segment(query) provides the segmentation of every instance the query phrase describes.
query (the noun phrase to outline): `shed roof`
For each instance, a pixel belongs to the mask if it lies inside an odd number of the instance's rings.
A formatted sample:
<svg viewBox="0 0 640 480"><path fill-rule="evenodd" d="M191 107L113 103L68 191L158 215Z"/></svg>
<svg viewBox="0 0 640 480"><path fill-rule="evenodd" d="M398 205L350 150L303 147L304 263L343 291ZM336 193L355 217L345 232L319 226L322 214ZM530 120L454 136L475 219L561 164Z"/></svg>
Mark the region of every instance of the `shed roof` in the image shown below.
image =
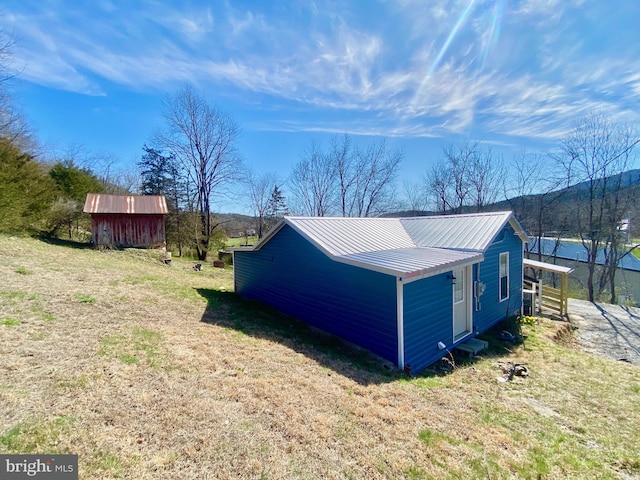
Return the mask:
<svg viewBox="0 0 640 480"><path fill-rule="evenodd" d="M258 250L271 239L283 226L288 225L326 254L336 260L389 274L410 278L434 275L456 267L482 261L486 250L508 222L525 243L528 238L511 212L494 212L477 214L403 218L355 218L333 217L286 217L273 228L253 249Z"/></svg>
<svg viewBox="0 0 640 480"><path fill-rule="evenodd" d="M168 210L165 197L161 195L112 195L92 193L88 193L86 199L83 212L95 214L167 214Z"/></svg>
<svg viewBox="0 0 640 480"><path fill-rule="evenodd" d="M561 274L568 274L572 273L575 269L569 267L537 261L525 258L523 261L523 265L526 267L530 267L536 269L544 270L549 272Z"/></svg>
<svg viewBox="0 0 640 480"><path fill-rule="evenodd" d="M548 238L542 237L540 244L542 254L546 257L554 257L585 263L588 261L587 256L587 252L582 243L574 241L564 240L560 240L553 238ZM627 270L640 271L640 260L632 254L627 254L618 261L618 267ZM596 264L602 265L606 264L605 249L600 249L597 254L596 260ZM537 238L534 238L529 246L529 252L537 252Z"/></svg>

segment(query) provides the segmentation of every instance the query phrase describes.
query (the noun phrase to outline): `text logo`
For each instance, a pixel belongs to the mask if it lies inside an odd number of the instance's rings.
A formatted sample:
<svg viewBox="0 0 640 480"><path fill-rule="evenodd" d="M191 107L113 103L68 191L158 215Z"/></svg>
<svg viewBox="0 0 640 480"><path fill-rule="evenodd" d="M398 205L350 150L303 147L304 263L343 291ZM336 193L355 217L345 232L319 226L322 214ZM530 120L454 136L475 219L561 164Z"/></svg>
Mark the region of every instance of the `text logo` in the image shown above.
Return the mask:
<svg viewBox="0 0 640 480"><path fill-rule="evenodd" d="M0 455L0 478L4 480L36 479L41 480L78 480L78 455L58 455L36 454L34 455Z"/></svg>

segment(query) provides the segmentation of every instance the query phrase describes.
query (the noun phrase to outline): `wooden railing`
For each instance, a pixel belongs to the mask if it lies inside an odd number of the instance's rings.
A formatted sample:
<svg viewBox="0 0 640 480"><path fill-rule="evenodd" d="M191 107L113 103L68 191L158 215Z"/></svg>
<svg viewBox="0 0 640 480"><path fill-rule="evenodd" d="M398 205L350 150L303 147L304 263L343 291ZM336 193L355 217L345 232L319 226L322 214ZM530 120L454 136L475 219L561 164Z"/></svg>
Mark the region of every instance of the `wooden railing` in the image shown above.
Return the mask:
<svg viewBox="0 0 640 480"><path fill-rule="evenodd" d="M544 309L549 310L553 313L563 317L567 312L567 304L568 282L561 280L561 289L552 287L541 282L535 282L525 279L523 285L523 294L532 294L532 308L534 312L539 312Z"/></svg>

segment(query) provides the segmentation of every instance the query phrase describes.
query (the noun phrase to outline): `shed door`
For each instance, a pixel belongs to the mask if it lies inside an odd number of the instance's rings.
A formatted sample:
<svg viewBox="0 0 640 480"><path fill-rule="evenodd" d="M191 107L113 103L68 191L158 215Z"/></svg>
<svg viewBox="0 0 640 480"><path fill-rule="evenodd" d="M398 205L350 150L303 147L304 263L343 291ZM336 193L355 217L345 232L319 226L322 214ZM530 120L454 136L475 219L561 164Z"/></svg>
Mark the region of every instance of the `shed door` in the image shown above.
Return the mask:
<svg viewBox="0 0 640 480"><path fill-rule="evenodd" d="M453 275L455 278L453 285L453 324L454 342L472 331L471 296L471 267L462 267L464 268L454 270Z"/></svg>

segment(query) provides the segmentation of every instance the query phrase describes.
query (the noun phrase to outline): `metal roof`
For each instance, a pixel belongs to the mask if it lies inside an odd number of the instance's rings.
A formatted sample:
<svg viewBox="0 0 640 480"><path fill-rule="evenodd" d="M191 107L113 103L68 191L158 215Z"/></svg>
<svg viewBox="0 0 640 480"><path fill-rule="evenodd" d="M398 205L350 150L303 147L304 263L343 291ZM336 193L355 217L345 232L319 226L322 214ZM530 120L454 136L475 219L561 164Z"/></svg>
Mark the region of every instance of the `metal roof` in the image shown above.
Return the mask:
<svg viewBox="0 0 640 480"><path fill-rule="evenodd" d="M406 218L400 220L417 245L421 247L436 247L454 249L484 251L492 242L507 222L512 221L517 223L511 212L491 212L487 213ZM528 239L519 225L514 225L515 230L522 238L525 243Z"/></svg>
<svg viewBox="0 0 640 480"><path fill-rule="evenodd" d="M523 261L523 266L547 271L555 273L564 274L568 274L572 273L575 269L569 267L537 261L525 258Z"/></svg>
<svg viewBox="0 0 640 480"><path fill-rule="evenodd" d="M336 257L336 260L364 267L375 267L376 270L409 279L410 278L437 274L445 271L449 271L458 266L479 262L483 260L483 253L468 251L458 251L426 247L428 248L408 248L352 254Z"/></svg>
<svg viewBox="0 0 640 480"><path fill-rule="evenodd" d="M413 278L434 275L456 267L482 261L484 253L505 225L509 222L524 242L529 240L511 212L495 212L478 214L404 218L290 217L286 217L263 238L253 249L258 250L266 243L285 225L289 226L334 260L406 278Z"/></svg>
<svg viewBox="0 0 640 480"><path fill-rule="evenodd" d="M587 252L581 242L570 241L566 240L559 240L552 238L546 238L542 237L540 245L542 254L546 257L554 257L586 263L588 261L587 256ZM640 271L640 260L632 254L628 254L618 261L618 267L628 270L636 271ZM601 248L598 252L596 259L596 264L603 266L606 262L604 249ZM537 253L538 250L536 237L530 243L528 250L531 254Z"/></svg>
<svg viewBox="0 0 640 480"><path fill-rule="evenodd" d="M325 252L334 256L376 251L415 247L416 245L398 220L389 218L358 218L336 217L286 217L284 221Z"/></svg>
<svg viewBox="0 0 640 480"><path fill-rule="evenodd" d="M83 212L95 214L167 214L168 210L165 197L161 195L157 196L147 195L112 195L92 193L88 193L86 199Z"/></svg>

